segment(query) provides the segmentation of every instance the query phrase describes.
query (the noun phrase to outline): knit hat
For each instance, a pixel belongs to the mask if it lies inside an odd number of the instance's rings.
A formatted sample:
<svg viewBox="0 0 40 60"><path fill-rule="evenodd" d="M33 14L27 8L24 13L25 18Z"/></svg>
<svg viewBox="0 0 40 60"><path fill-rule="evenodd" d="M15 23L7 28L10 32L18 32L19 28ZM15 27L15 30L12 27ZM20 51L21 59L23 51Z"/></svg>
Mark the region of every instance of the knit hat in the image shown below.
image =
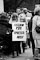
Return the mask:
<svg viewBox="0 0 40 60"><path fill-rule="evenodd" d="M36 12L40 11L40 7L36 7L34 10L34 14L36 14Z"/></svg>

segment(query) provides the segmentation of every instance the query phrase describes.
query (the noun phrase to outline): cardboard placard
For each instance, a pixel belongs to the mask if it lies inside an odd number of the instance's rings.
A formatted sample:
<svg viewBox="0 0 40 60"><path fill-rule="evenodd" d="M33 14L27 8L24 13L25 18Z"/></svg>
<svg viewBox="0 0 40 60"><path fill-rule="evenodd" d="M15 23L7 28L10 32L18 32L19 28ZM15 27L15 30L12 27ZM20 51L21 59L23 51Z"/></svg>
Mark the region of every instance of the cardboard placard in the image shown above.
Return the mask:
<svg viewBox="0 0 40 60"><path fill-rule="evenodd" d="M25 22L12 22L12 29L14 30L12 34L12 41L26 41L26 26Z"/></svg>

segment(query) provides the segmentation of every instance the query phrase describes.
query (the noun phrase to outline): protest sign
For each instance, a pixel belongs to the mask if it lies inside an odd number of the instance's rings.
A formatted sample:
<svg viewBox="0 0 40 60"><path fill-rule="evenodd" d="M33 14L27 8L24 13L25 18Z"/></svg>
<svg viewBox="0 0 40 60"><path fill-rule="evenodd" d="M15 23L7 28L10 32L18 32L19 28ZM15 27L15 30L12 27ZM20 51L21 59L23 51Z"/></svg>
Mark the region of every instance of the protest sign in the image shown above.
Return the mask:
<svg viewBox="0 0 40 60"><path fill-rule="evenodd" d="M14 30L12 34L12 41L26 41L26 26L25 22L13 22L12 25L12 29Z"/></svg>

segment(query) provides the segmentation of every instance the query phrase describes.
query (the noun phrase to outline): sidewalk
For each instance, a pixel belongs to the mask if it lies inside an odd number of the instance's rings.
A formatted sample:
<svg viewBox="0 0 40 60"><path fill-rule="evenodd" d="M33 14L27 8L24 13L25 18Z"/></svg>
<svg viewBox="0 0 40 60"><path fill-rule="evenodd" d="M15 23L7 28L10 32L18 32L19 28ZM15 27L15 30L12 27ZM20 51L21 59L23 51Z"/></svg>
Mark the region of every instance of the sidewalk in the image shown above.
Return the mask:
<svg viewBox="0 0 40 60"><path fill-rule="evenodd" d="M33 59L32 48L29 48L25 50L25 53L19 54L19 56L14 57L16 58L12 58L12 56L5 56L5 60L35 60ZM2 59L1 58L1 60L2 60Z"/></svg>
<svg viewBox="0 0 40 60"><path fill-rule="evenodd" d="M27 59L31 60L35 60L33 58L32 50L33 49L29 48L24 51L26 52L21 54L17 57L13 58L10 57L6 60L29 60Z"/></svg>

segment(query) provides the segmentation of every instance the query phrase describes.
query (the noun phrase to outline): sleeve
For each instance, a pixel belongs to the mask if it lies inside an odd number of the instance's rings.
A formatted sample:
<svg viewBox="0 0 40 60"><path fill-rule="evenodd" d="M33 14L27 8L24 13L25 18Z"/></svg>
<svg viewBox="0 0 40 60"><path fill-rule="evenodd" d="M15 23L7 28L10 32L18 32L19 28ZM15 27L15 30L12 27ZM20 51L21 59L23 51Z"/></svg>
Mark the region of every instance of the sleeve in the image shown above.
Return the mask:
<svg viewBox="0 0 40 60"><path fill-rule="evenodd" d="M36 26L37 16L36 16L31 20L33 21L32 26L32 31L34 31Z"/></svg>

